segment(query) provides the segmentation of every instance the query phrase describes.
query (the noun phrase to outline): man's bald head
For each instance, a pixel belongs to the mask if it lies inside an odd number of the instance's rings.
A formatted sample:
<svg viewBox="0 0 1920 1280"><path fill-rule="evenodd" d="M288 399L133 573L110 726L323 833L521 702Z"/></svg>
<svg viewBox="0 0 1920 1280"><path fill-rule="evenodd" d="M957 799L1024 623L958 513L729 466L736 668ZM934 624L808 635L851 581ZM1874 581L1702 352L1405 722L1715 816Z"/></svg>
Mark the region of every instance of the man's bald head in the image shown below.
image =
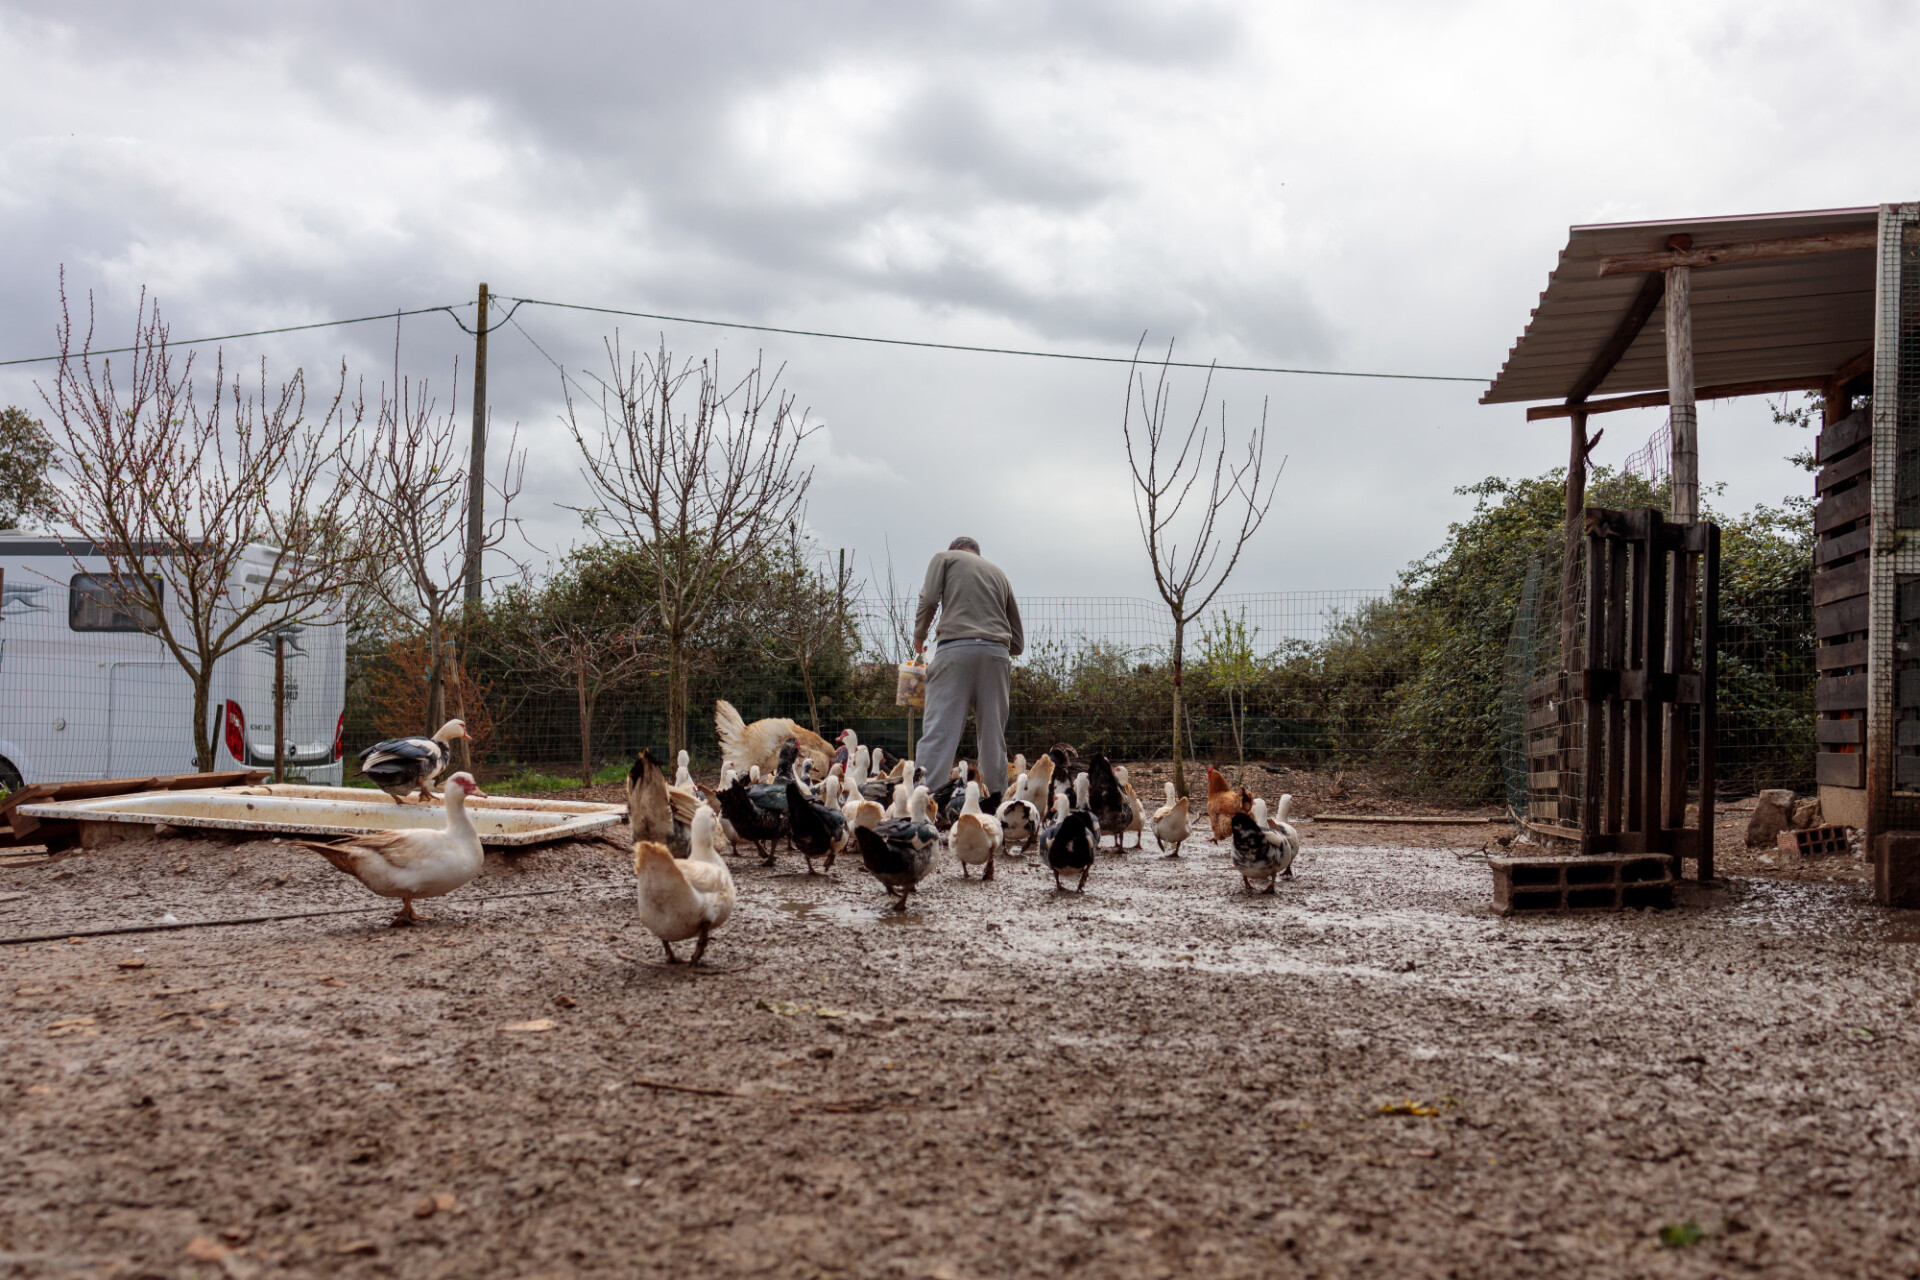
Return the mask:
<svg viewBox="0 0 1920 1280"><path fill-rule="evenodd" d="M979 544L973 537L961 536L956 538L950 543L949 550L967 551L976 554L981 554L981 549Z"/></svg>

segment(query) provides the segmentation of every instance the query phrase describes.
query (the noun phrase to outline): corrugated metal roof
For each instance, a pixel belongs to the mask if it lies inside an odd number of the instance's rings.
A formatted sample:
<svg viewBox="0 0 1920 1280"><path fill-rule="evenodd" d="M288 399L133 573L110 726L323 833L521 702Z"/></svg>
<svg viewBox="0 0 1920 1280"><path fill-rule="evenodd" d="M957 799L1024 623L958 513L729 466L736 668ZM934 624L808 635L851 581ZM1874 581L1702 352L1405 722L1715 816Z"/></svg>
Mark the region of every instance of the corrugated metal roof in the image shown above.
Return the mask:
<svg viewBox="0 0 1920 1280"><path fill-rule="evenodd" d="M1827 374L1872 347L1874 324L1875 251L1861 249L1696 268L1690 280L1696 387ZM1875 229L1877 207L1719 218L1575 226L1525 331L1480 402L1497 403L1565 399L1612 335L1644 281L1643 274L1599 275L1601 258L1664 251L1671 235L1690 234L1694 247ZM1666 389L1664 307L1657 307L1624 355L1591 397Z"/></svg>

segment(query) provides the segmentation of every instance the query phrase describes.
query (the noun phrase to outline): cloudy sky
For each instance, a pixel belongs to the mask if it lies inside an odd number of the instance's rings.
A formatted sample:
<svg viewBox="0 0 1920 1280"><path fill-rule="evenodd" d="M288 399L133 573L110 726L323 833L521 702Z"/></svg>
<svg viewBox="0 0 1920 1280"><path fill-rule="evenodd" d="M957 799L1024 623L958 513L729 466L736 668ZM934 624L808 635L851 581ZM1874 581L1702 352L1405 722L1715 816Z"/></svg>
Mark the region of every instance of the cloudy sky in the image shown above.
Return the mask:
<svg viewBox="0 0 1920 1280"><path fill-rule="evenodd" d="M0 3L0 359L51 351L61 266L75 295L94 294L102 343L124 337L143 286L183 338L472 300L481 279L498 294L842 333L1103 354L1174 340L1182 357L1324 369L1491 377L1521 328L1571 223L1844 206L1920 197L1919 20L1896 3L1541 3L1159 4L1118 0L645 4L100 3ZM765 335L525 306L492 340L490 386L496 433L515 424L532 452L521 510L535 561L579 538L580 483L552 357L580 378L605 368L604 339L710 354L736 372L762 352L816 424L811 520L823 547L851 547L863 572L890 547L905 578L957 532L973 532L1028 595L1150 594L1118 439L1124 368ZM1272 514L1235 579L1236 590L1380 587L1471 506L1454 488L1491 474L1534 474L1564 460L1564 429L1476 403L1482 384L1221 373L1213 389L1237 438L1267 416L1270 455L1288 459ZM1802 444L1756 401L1702 408L1701 471L1735 508L1805 490L1782 456ZM228 343L228 359L390 377L391 323ZM404 323L401 365L450 396L469 371L470 340L443 314ZM1613 415L1597 458L1616 464L1658 425L1653 413ZM38 407L45 366L0 368L0 401ZM1174 402L1191 413L1203 378L1177 373Z"/></svg>

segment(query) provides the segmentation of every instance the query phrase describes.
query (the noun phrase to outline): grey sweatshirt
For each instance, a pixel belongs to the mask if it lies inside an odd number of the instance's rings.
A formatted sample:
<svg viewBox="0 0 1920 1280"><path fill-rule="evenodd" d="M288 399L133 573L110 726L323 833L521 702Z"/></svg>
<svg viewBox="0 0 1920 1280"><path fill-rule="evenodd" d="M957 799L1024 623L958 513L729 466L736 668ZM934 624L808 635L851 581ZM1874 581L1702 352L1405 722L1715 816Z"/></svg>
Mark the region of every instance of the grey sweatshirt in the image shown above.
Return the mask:
<svg viewBox="0 0 1920 1280"><path fill-rule="evenodd" d="M936 554L930 562L919 600L914 637L916 647L926 640L937 607L940 614L938 637L942 642L964 639L983 639L1005 644L1011 656L1019 656L1024 650L1024 632L1017 604L1006 576L998 567L971 551L948 550Z"/></svg>

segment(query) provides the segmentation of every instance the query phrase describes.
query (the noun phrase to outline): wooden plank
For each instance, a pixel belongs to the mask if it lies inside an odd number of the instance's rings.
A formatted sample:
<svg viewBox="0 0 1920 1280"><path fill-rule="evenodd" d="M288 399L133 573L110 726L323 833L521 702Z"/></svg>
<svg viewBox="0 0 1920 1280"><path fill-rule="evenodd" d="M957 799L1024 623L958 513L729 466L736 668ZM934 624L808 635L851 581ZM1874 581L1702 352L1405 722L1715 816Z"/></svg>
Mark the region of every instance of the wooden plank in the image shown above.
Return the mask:
<svg viewBox="0 0 1920 1280"><path fill-rule="evenodd" d="M1344 823L1360 823L1384 825L1488 825L1497 820L1488 817L1433 815L1390 815L1342 814L1320 814L1305 820L1321 822Z"/></svg>
<svg viewBox="0 0 1920 1280"><path fill-rule="evenodd" d="M1873 249L1878 246L1878 228L1858 231L1751 241L1694 248L1678 248L1649 253L1604 257L1598 271L1602 277L1645 272L1664 271L1674 267L1706 267L1834 252Z"/></svg>
<svg viewBox="0 0 1920 1280"><path fill-rule="evenodd" d="M1872 452L1868 450L1856 452L1824 468L1816 474L1816 492L1823 494L1842 483L1870 473L1872 466Z"/></svg>
<svg viewBox="0 0 1920 1280"><path fill-rule="evenodd" d="M1867 707L1868 692L1867 675L1862 673L1853 675L1834 677L1818 677L1816 681L1816 709L1821 711L1853 710L1862 711Z"/></svg>
<svg viewBox="0 0 1920 1280"><path fill-rule="evenodd" d="M1821 501L1815 511L1815 531L1822 532L1858 520L1869 514L1871 501L1871 486L1863 485L1831 496Z"/></svg>
<svg viewBox="0 0 1920 1280"><path fill-rule="evenodd" d="M1843 419L1824 428L1816 440L1816 457L1824 464L1831 463L1844 453L1871 439L1871 415L1862 408L1853 412Z"/></svg>
<svg viewBox="0 0 1920 1280"><path fill-rule="evenodd" d="M1589 506L1584 513L1584 531L1588 536L1639 541L1646 539L1650 514L1648 509L1613 509Z"/></svg>
<svg viewBox="0 0 1920 1280"><path fill-rule="evenodd" d="M1581 403L1604 381L1636 339L1655 310L1661 303L1665 288L1664 273L1652 273L1646 277L1610 336L1587 369L1574 383L1567 396L1569 404Z"/></svg>
<svg viewBox="0 0 1920 1280"><path fill-rule="evenodd" d="M1816 741L1823 745L1864 745L1866 720L1862 716L1848 719L1821 719L1816 722ZM1920 721L1915 721L1915 726L1920 729Z"/></svg>
<svg viewBox="0 0 1920 1280"><path fill-rule="evenodd" d="M1872 529L1869 525L1828 537L1816 545L1814 560L1817 568L1854 556L1863 554L1870 550Z"/></svg>
<svg viewBox="0 0 1920 1280"><path fill-rule="evenodd" d="M1841 566L1816 573L1813 578L1813 600L1816 607L1868 594L1870 564L1864 559Z"/></svg>
<svg viewBox="0 0 1920 1280"><path fill-rule="evenodd" d="M1844 754L1830 750L1823 750L1812 759L1812 778L1823 787L1864 787L1866 774L1866 754L1859 752Z"/></svg>
<svg viewBox="0 0 1920 1280"><path fill-rule="evenodd" d="M1856 597L1815 609L1815 627L1817 636L1822 639L1833 636L1866 632L1868 628L1868 597Z"/></svg>
<svg viewBox="0 0 1920 1280"><path fill-rule="evenodd" d="M1822 672L1840 670L1852 667L1865 667L1868 659L1868 641L1863 640L1839 644L1818 646L1815 651L1816 668Z"/></svg>
<svg viewBox="0 0 1920 1280"><path fill-rule="evenodd" d="M1823 389L1828 383L1828 375L1819 375L1711 385L1695 388L1695 401L1788 393L1798 391ZM1558 404L1539 406L1527 409L1526 420L1532 422L1569 417L1576 408L1591 414L1668 405L1668 391L1660 390L1587 401L1577 406Z"/></svg>

